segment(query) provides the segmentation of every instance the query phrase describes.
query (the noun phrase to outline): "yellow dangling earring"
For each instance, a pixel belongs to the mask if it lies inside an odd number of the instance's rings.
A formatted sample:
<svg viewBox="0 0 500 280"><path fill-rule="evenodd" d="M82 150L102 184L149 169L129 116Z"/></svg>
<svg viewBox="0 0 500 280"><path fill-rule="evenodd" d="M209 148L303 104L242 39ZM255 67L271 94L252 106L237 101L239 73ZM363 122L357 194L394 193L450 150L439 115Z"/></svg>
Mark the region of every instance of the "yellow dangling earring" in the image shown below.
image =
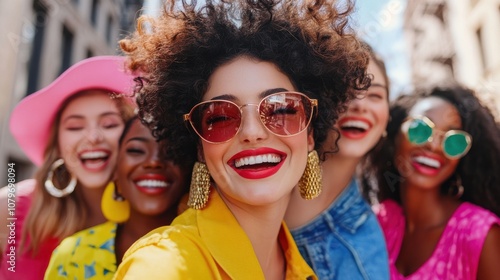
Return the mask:
<svg viewBox="0 0 500 280"><path fill-rule="evenodd" d="M298 184L299 189L301 197L307 200L315 198L321 193L322 180L321 169L319 162L319 158L316 150L314 150L310 152L309 151L306 167L304 172Z"/></svg>
<svg viewBox="0 0 500 280"><path fill-rule="evenodd" d="M191 181L189 196L187 204L190 207L198 210L204 208L208 201L210 186L210 174L207 166L205 163L197 162L194 164Z"/></svg>
<svg viewBox="0 0 500 280"><path fill-rule="evenodd" d="M106 219L112 222L118 223L122 223L128 220L130 213L130 207L129 202L122 197L117 191L114 182L110 182L106 187L101 200L101 208L102 212Z"/></svg>

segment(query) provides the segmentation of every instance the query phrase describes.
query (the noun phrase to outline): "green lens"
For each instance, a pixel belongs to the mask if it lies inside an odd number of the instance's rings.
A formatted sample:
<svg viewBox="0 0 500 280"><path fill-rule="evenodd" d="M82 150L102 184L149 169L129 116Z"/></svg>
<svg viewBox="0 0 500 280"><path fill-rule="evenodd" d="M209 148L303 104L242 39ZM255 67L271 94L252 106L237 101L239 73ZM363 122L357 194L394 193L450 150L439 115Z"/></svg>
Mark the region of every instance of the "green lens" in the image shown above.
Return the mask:
<svg viewBox="0 0 500 280"><path fill-rule="evenodd" d="M456 133L448 136L444 139L443 145L443 149L446 154L451 157L455 157L462 156L466 151L469 145L466 135L460 133Z"/></svg>
<svg viewBox="0 0 500 280"><path fill-rule="evenodd" d="M433 130L432 129L424 120L420 119L415 119L411 121L411 122L408 129L408 138L411 143L419 145L423 144L428 141L428 140L432 135Z"/></svg>

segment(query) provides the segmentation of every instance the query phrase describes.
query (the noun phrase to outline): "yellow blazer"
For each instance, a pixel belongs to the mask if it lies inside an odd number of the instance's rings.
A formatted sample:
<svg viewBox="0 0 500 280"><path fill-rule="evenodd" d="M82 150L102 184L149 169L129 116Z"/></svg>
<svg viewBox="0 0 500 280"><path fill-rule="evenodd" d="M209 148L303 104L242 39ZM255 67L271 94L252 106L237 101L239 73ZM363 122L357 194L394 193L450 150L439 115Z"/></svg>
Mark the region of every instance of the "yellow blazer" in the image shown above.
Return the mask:
<svg viewBox="0 0 500 280"><path fill-rule="evenodd" d="M122 262L119 267L114 279L211 279L228 279L247 280L264 279L263 273L249 239L217 192L212 189L208 204L203 210L188 209L174 220L170 226L158 228L139 240L126 252ZM285 255L287 264L286 273L286 279L317 279L313 271L301 256L284 221L279 234L279 240Z"/></svg>

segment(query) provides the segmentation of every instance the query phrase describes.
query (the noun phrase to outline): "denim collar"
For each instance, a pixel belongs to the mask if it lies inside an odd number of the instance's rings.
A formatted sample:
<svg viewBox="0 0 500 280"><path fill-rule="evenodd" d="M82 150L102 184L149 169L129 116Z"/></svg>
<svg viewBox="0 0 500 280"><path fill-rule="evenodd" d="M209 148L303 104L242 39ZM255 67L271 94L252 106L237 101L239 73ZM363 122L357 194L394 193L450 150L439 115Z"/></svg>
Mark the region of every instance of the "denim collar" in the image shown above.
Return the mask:
<svg viewBox="0 0 500 280"><path fill-rule="evenodd" d="M368 217L367 212L371 210L364 200L359 190L357 181L353 178L348 185L340 194L337 198L323 213L331 218L334 223L344 228L354 234L359 226L360 226L365 222Z"/></svg>
<svg viewBox="0 0 500 280"><path fill-rule="evenodd" d="M307 236L310 238L319 237L328 232L337 231L341 228L347 231L351 234L355 234L357 230L369 217L370 207L360 194L356 180L353 178L349 184L331 204L329 207L307 224L295 229L291 231L295 238L298 236Z"/></svg>

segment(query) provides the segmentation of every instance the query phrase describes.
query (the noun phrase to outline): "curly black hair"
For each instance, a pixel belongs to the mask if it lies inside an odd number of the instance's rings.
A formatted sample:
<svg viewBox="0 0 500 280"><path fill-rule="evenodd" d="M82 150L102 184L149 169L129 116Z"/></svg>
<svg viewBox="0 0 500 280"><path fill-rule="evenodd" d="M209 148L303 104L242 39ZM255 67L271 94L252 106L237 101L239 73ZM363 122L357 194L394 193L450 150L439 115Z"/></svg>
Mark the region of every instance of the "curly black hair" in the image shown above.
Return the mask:
<svg viewBox="0 0 500 280"><path fill-rule="evenodd" d="M398 171L395 164L396 139L402 124L407 117L410 110L419 100L429 97L439 97L452 104L459 112L463 126L463 130L471 134L472 138L472 145L469 151L460 161L455 172L460 176L464 190L461 200L473 203L489 210L500 216L500 130L491 111L485 106L481 102L472 90L457 84L429 87L417 89L414 94L400 96L392 103L390 111L391 119L387 127L387 138L382 148L375 154L371 155L370 159L372 170L378 189L378 200L382 201L389 198L400 202L399 184L404 178ZM440 187L443 194L449 191L450 186L456 179L454 174ZM364 186L365 196L368 191L373 191L373 186ZM365 174L370 174L370 170L366 170Z"/></svg>
<svg viewBox="0 0 500 280"><path fill-rule="evenodd" d="M155 18L143 16L138 20L138 31L119 43L127 56L129 69L141 75L136 92L140 118L150 121L155 137L168 140L169 145L168 156L177 160L196 155L196 148L199 140L197 135L188 130L182 114L188 113L193 106L200 102L208 86L208 79L217 68L237 57L244 56L273 63L288 76L300 92L319 100L318 115L312 123L317 149L321 145L343 108L345 103L355 97L355 90L367 89L371 79L365 74L369 56L348 25L348 17L353 9L351 1L343 1L341 6L332 0L301 1L283 0L235 0L205 1L204 5L199 5L196 1L166 1L161 15Z"/></svg>

